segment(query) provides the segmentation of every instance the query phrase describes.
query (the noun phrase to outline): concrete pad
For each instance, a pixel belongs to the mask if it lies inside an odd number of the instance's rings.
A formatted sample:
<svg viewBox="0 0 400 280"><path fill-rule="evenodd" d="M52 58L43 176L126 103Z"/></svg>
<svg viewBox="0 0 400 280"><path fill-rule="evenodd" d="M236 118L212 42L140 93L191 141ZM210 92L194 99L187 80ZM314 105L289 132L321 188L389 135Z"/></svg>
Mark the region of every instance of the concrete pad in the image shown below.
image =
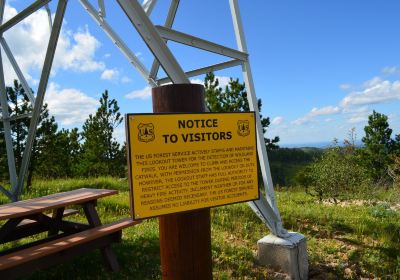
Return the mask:
<svg viewBox="0 0 400 280"><path fill-rule="evenodd" d="M271 234L261 239L257 242L258 251L257 256L259 263L279 270L289 275L290 279L297 280L304 280L308 279L308 259L306 241L305 236L299 233L293 232L288 232L288 236L284 238L278 237Z"/></svg>

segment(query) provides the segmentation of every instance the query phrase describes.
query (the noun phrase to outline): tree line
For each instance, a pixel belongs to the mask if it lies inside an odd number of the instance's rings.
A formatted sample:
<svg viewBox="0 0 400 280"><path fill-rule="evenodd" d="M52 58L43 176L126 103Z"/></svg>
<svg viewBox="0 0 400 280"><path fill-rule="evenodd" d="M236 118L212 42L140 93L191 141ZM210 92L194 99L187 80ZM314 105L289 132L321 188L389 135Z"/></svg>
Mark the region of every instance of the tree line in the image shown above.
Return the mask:
<svg viewBox="0 0 400 280"><path fill-rule="evenodd" d="M117 101L110 98L106 89L99 98L99 106L94 114L89 115L81 128L60 129L54 117L50 115L47 104L43 106L34 143L27 176L27 187L31 186L33 178L62 178L107 176L122 177L127 177L126 145L118 142L113 136L114 131L123 121ZM219 81L212 72L205 76L205 92L206 104L210 112L233 112L250 111L244 84L237 79L231 79L227 86L223 90L219 85ZM8 103L8 108L11 119L12 139L17 171L20 168L27 138L30 118L17 118L15 117L31 113L32 107L20 83L15 80L12 87L6 87L6 92ZM8 176L6 149L4 134L3 123L0 121L0 181L8 181ZM278 148L279 136L272 139L265 138L265 143L269 149ZM261 117L262 126L265 132L270 123L269 118ZM258 110L261 111L262 104L259 98L258 103Z"/></svg>
<svg viewBox="0 0 400 280"><path fill-rule="evenodd" d="M117 101L110 98L107 89L101 96L97 110L94 114L90 114L83 124L82 128L60 129L54 117L50 115L47 104L43 106L33 147L27 175L27 187L31 185L33 177L47 178L74 177L85 177L106 175L115 176L125 176L125 146L120 144L113 136L114 129L123 121ZM21 167L23 152L25 148L30 122L30 118L17 118L32 113L32 107L19 81L14 81L13 87L6 87L6 92L11 123L12 141L17 171ZM0 123L0 181L8 181L8 172L3 123Z"/></svg>
<svg viewBox="0 0 400 280"><path fill-rule="evenodd" d="M362 138L363 146L358 148L355 143L355 130L351 131L347 140L341 146L336 139L331 147L322 152L318 150L286 149L278 148L279 137L264 138L269 154L274 184L285 185L295 184L305 186L308 193L321 199L330 198L336 201L368 186L400 184L400 134L392 135L393 131L389 126L387 116L374 111L369 117L368 124L364 130L366 135ZM60 129L54 117L50 115L47 104L43 106L27 175L27 186L32 185L32 178L63 178L108 176L127 177L126 146L115 139L113 133L123 120L117 101L110 98L106 89L99 98L99 105L95 113L88 116L81 128ZM250 110L244 83L240 83L238 79L231 79L224 89L220 86L218 78L212 73L208 73L204 80L206 105L210 112L241 112ZM19 81L14 81L13 87L6 87L9 114L11 118L13 148L17 171L21 166L23 152L25 148L30 119L18 117L32 112L32 107ZM8 173L3 124L0 121L0 181L4 182L8 180ZM260 115L264 134L270 124L270 118ZM257 108L261 114L262 102L258 98Z"/></svg>

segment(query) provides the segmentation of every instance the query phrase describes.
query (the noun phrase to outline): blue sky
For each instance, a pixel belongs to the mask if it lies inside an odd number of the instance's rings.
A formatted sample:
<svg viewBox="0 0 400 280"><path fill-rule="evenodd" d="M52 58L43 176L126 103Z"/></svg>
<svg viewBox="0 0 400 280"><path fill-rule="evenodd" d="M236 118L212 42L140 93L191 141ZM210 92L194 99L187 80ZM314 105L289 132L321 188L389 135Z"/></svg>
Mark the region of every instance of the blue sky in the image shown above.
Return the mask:
<svg viewBox="0 0 400 280"><path fill-rule="evenodd" d="M400 70L399 1L351 0L323 1L319 0L287 1L256 0L252 1L239 0L257 96L263 100L262 114L271 118L272 123L267 136L280 135L281 145L330 141L334 138L343 140L354 126L359 140L363 135L363 128L367 122L367 116L374 110L386 114L395 133L400 133ZM69 1L59 45L46 97L50 110L62 127L80 127L88 114L95 111L101 93L107 88L112 97L117 99L123 113L151 112L151 99L148 95L149 90L145 82L77 1ZM231 47L236 47L228 0L181 0L174 29ZM45 10L41 10L4 34L31 87L36 90L49 32ZM146 66L150 69L153 58L117 4L112 1L105 1L107 10L106 18ZM223 57L171 43L173 52L185 71L224 61ZM163 24L169 2L159 0L151 19L158 24ZM26 5L27 1L6 1L5 19L9 18ZM241 77L241 69L237 68L217 72L223 85L230 77ZM7 61L4 65L8 84L15 77ZM125 139L123 126L116 133L116 138ZM56 1L49 6L54 14ZM204 77L195 77L194 82L202 81Z"/></svg>

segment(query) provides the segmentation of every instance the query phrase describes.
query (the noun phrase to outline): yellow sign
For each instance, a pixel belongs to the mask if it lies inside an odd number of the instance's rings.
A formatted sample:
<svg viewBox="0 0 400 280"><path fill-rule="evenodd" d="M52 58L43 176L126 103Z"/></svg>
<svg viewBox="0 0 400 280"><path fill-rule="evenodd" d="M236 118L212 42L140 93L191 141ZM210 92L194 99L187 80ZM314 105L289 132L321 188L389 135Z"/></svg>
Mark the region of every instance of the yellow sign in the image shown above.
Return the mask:
<svg viewBox="0 0 400 280"><path fill-rule="evenodd" d="M127 130L130 180L132 195L133 212L134 218L139 219L173 213L259 199L257 168L255 120L254 113L239 113L167 114L128 114L126 118L127 122Z"/></svg>

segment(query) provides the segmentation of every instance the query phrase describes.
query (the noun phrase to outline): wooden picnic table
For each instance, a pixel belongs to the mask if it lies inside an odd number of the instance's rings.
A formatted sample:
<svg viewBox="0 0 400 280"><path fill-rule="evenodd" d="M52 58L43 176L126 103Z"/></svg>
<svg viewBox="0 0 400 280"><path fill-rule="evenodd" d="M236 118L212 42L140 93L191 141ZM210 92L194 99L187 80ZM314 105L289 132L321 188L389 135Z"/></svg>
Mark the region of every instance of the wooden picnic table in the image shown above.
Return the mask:
<svg viewBox="0 0 400 280"><path fill-rule="evenodd" d="M62 262L84 252L98 248L101 250L104 259L112 271L118 271L119 267L116 257L111 248L111 243L120 241L123 228L131 226L139 222L126 218L103 226L96 210L96 205L99 198L117 194L117 190L83 188L74 190L7 204L0 206L0 221L4 221L0 228L0 244L20 239L44 232L48 232L47 236L40 240L14 248L0 252L0 279L10 279L31 273L35 270L45 268L51 265ZM87 223L82 223L65 220L66 216L77 213L76 210L66 209L69 207L78 205L83 208Z"/></svg>

